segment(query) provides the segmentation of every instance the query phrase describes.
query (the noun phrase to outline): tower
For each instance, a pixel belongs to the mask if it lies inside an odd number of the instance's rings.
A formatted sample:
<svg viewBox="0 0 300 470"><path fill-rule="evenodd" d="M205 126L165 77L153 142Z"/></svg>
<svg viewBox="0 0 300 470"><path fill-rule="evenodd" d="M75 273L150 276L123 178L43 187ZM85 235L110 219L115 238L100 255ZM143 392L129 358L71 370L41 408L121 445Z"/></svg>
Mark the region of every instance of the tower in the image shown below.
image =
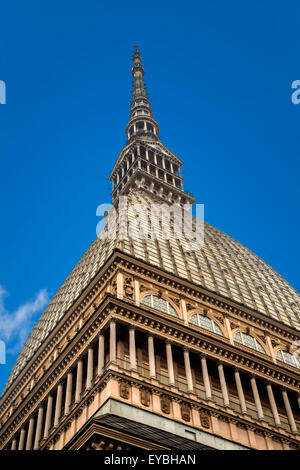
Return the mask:
<svg viewBox="0 0 300 470"><path fill-rule="evenodd" d="M106 217L107 225L91 245L55 295L33 329L13 368L0 400L0 449L83 449L87 450L182 449L299 449L299 378L300 364L294 346L300 331L299 296L286 281L260 258L229 236L206 223L204 244L195 248L184 232L178 238L176 213L185 214L194 202L194 197L184 191L181 173L182 161L162 144L158 124L154 119L144 82L144 71L139 50L135 47L132 70L133 90L129 121L126 130L127 143L120 153L110 175L113 204ZM161 208L160 216L152 218L150 229L146 216L152 213L153 206ZM193 219L188 222L192 227L197 222Z"/></svg>

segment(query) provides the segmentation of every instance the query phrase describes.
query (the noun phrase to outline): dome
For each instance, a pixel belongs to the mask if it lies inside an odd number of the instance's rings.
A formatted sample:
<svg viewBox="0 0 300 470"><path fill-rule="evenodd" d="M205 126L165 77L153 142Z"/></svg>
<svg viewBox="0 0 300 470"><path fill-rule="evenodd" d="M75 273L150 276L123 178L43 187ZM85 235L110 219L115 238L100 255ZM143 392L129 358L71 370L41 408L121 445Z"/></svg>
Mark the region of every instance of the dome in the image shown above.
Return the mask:
<svg viewBox="0 0 300 470"><path fill-rule="evenodd" d="M197 251L189 251L187 239L156 239L135 240L128 238L121 241L117 237L113 240L103 240L96 238L85 253L56 293L40 317L30 334L19 355L8 379L4 392L8 388L53 329L58 322L72 305L112 253L116 247L125 253L191 282L208 290L259 312L290 327L300 330L300 298L298 293L275 271L265 262L244 246L229 236L205 222L205 237L203 247ZM143 204L149 208L155 197L141 188L131 190L128 196L128 204Z"/></svg>

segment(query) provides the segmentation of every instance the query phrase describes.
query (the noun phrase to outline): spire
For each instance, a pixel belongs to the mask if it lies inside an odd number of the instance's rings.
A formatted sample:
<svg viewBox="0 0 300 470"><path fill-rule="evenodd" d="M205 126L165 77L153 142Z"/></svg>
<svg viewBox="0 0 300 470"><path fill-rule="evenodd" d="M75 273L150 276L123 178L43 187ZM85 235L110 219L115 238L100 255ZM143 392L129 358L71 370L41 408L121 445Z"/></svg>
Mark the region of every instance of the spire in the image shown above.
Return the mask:
<svg viewBox="0 0 300 470"><path fill-rule="evenodd" d="M151 106L144 83L144 71L140 54L137 45L134 46L132 73L133 79L133 88L129 122L126 127L127 143L121 151L114 165L109 178L112 183L112 199L114 204L119 205L119 197L128 194L131 189L141 188L155 196L155 200L159 199L165 203L175 203L182 206L187 203L194 204L195 200L192 195L184 192L181 171L182 161L163 145L159 137L159 127L153 116Z"/></svg>
<svg viewBox="0 0 300 470"><path fill-rule="evenodd" d="M138 50L138 46L134 44L133 63L131 72L133 77L133 88L129 122L126 129L126 133L128 140L130 140L137 136L140 136L152 139L158 140L159 134L159 126L153 118L153 115L150 102L147 93L144 81L144 69L142 65L141 55Z"/></svg>
<svg viewBox="0 0 300 470"><path fill-rule="evenodd" d="M134 100L140 97L145 97L148 102L148 98L143 78L144 74L144 71L141 60L141 56L138 50L138 46L134 45L135 50L133 56L133 61L132 74L134 81L133 86L133 90L132 103L134 103Z"/></svg>

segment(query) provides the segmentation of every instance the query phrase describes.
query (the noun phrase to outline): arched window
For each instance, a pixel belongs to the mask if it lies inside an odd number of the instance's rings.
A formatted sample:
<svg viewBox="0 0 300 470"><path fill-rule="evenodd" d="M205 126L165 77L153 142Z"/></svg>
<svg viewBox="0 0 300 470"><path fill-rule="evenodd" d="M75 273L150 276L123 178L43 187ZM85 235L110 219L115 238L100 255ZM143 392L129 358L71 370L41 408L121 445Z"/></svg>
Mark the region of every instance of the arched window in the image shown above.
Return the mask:
<svg viewBox="0 0 300 470"><path fill-rule="evenodd" d="M266 354L266 353L264 349L258 341L252 336L244 332L240 332L235 333L234 342L241 344L251 349L253 349L264 354Z"/></svg>
<svg viewBox="0 0 300 470"><path fill-rule="evenodd" d="M287 351L282 350L278 350L276 355L276 359L279 361L283 362L291 366L296 367L300 369L300 361L296 356L292 354Z"/></svg>
<svg viewBox="0 0 300 470"><path fill-rule="evenodd" d="M169 302L162 298L151 294L152 295L148 295L143 298L142 303L145 305L161 311L175 317L179 317L178 316L176 311Z"/></svg>
<svg viewBox="0 0 300 470"><path fill-rule="evenodd" d="M223 336L223 332L215 322L215 321L208 317L200 314L193 314L190 319L190 323L198 326L204 329L215 333L219 335Z"/></svg>

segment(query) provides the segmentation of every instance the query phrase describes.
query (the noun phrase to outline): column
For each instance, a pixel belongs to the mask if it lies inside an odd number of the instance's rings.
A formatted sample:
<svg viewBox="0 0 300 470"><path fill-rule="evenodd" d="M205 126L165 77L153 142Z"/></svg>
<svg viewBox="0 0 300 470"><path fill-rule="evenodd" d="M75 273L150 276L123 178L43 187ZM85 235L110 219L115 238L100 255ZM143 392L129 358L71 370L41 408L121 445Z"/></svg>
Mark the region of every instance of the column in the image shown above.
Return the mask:
<svg viewBox="0 0 300 470"><path fill-rule="evenodd" d="M65 402L64 415L68 414L70 411L71 402L72 398L72 391L73 379L73 375L72 371L69 371L67 375L66 397Z"/></svg>
<svg viewBox="0 0 300 470"><path fill-rule="evenodd" d="M110 362L116 363L116 321L113 317L110 322Z"/></svg>
<svg viewBox="0 0 300 470"><path fill-rule="evenodd" d="M40 441L41 439L42 427L44 410L43 406L40 406L38 412L37 424L36 429L34 444L34 450L38 450Z"/></svg>
<svg viewBox="0 0 300 470"><path fill-rule="evenodd" d="M77 371L76 382L75 399L75 403L79 403L81 398L82 387L83 375L83 359L84 358L80 357L77 364Z"/></svg>
<svg viewBox="0 0 300 470"><path fill-rule="evenodd" d="M230 405L229 397L228 392L225 376L224 371L223 364L220 360L218 363L218 371L221 388L224 404L225 407L229 407Z"/></svg>
<svg viewBox="0 0 300 470"><path fill-rule="evenodd" d="M88 349L88 355L87 372L86 385L86 389L88 390L92 387L93 381L93 348L91 345Z"/></svg>
<svg viewBox="0 0 300 470"><path fill-rule="evenodd" d="M242 413L247 413L247 408L245 399L242 385L240 377L239 371L236 367L234 373L238 395Z"/></svg>
<svg viewBox="0 0 300 470"><path fill-rule="evenodd" d="M271 408L275 423L276 426L281 426L281 423L277 407L273 393L272 387L270 383L268 382L266 386L269 400Z"/></svg>
<svg viewBox="0 0 300 470"><path fill-rule="evenodd" d="M169 378L169 385L175 385L174 372L173 360L172 355L172 347L170 342L168 341L166 341L166 350L167 362Z"/></svg>
<svg viewBox="0 0 300 470"><path fill-rule="evenodd" d="M131 370L136 371L137 371L136 349L135 340L135 328L132 326L130 326L129 329L129 344L130 362L130 366Z"/></svg>
<svg viewBox="0 0 300 470"><path fill-rule="evenodd" d="M53 398L52 394L49 394L47 403L47 407L45 424L44 435L44 439L46 439L47 438L49 434L49 430L51 425L52 412L53 404Z"/></svg>
<svg viewBox="0 0 300 470"><path fill-rule="evenodd" d="M212 399L212 395L210 382L208 373L206 357L205 355L201 355L201 362L202 372L205 390L206 398L207 400L211 400Z"/></svg>
<svg viewBox="0 0 300 470"><path fill-rule="evenodd" d="M58 426L61 414L62 398L63 386L62 382L59 382L57 389L56 401L55 412L54 422L54 426Z"/></svg>
<svg viewBox="0 0 300 470"><path fill-rule="evenodd" d="M104 335L101 331L99 335L98 346L98 372L97 370L98 376L102 375L104 369L105 355L105 350Z"/></svg>
<svg viewBox="0 0 300 470"><path fill-rule="evenodd" d="M33 436L34 426L35 422L34 417L31 417L29 421L28 431L27 433L26 448L24 449L29 450L33 449L32 448L32 444Z"/></svg>
<svg viewBox="0 0 300 470"><path fill-rule="evenodd" d="M17 450L17 439L15 438L13 438L11 446L11 450Z"/></svg>
<svg viewBox="0 0 300 470"><path fill-rule="evenodd" d="M180 300L181 309L183 316L184 324L187 325L188 325L188 315L186 305L186 301L183 299Z"/></svg>
<svg viewBox="0 0 300 470"><path fill-rule="evenodd" d="M194 391L193 388L193 384L191 368L190 361L189 352L188 348L184 348L184 359L185 369L187 381L187 388L188 392L192 393Z"/></svg>
<svg viewBox="0 0 300 470"><path fill-rule="evenodd" d="M292 411L287 393L288 392L284 389L283 388L282 393L283 399L286 410L289 423L291 430L293 433L297 433L297 429Z"/></svg>
<svg viewBox="0 0 300 470"><path fill-rule="evenodd" d="M148 337L148 350L149 362L150 374L150 378L156 378L155 356L154 347L154 339L153 335L149 334Z"/></svg>
<svg viewBox="0 0 300 470"><path fill-rule="evenodd" d="M124 293L123 290L123 273L119 271L117 274L116 278L117 286L117 297L122 298L123 298Z"/></svg>
<svg viewBox="0 0 300 470"><path fill-rule="evenodd" d="M19 450L24 450L25 436L26 432L24 428L22 428L20 432L19 442L18 449Z"/></svg>
<svg viewBox="0 0 300 470"><path fill-rule="evenodd" d="M267 344L271 355L274 361L276 362L276 356L274 352L274 348L273 348L270 336L267 335L266 338Z"/></svg>
<svg viewBox="0 0 300 470"><path fill-rule="evenodd" d="M253 394L256 407L258 415L258 419L264 419L264 415L263 412L259 395L257 387L256 380L255 376L252 373L250 376L250 380Z"/></svg>
<svg viewBox="0 0 300 470"><path fill-rule="evenodd" d="M230 321L228 317L226 315L225 318L225 323L228 335L230 342L233 345L234 344L232 332L230 324Z"/></svg>
<svg viewBox="0 0 300 470"><path fill-rule="evenodd" d="M140 303L140 284L138 279L135 279L134 282L134 287L135 301L138 306Z"/></svg>

